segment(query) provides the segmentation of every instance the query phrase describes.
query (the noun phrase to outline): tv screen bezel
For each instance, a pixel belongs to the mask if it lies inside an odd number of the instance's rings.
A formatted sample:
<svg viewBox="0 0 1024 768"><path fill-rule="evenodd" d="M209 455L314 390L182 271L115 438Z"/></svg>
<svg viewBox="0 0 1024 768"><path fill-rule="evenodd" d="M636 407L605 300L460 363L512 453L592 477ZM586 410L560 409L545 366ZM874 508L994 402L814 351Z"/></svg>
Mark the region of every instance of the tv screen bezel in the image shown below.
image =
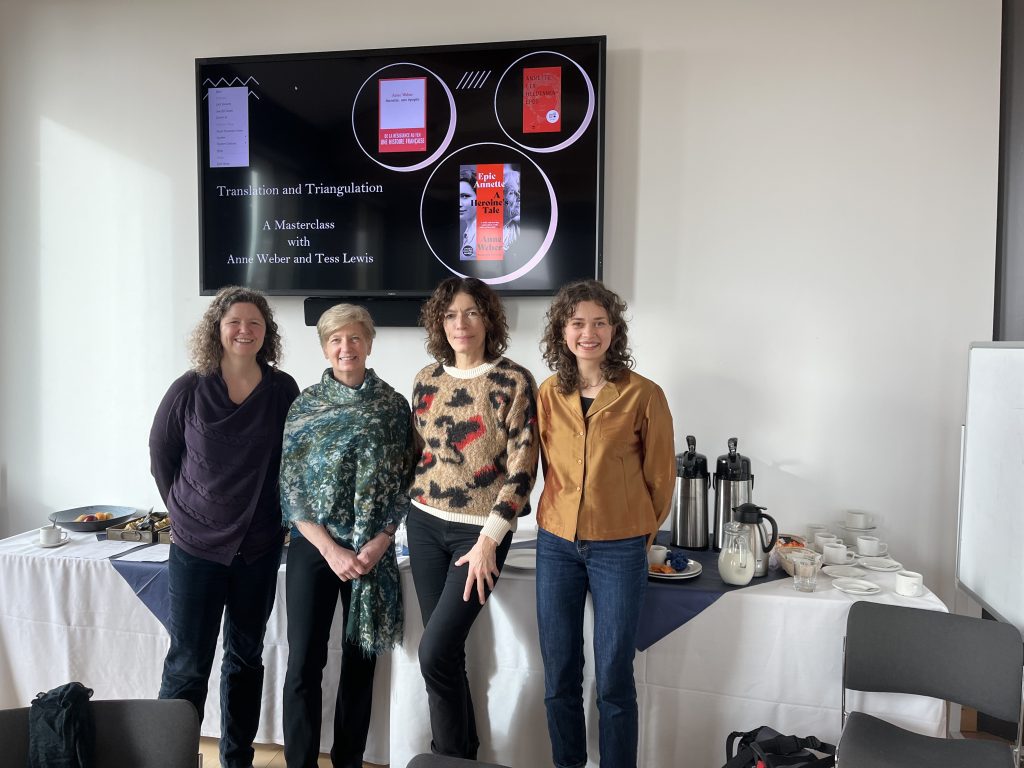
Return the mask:
<svg viewBox="0 0 1024 768"><path fill-rule="evenodd" d="M572 45L592 45L596 47L597 63L597 77L594 83L595 109L593 124L596 131L596 188L594 192L595 224L595 248L591 272L578 278L602 280L604 266L603 249L605 166L605 106L607 37L603 35L397 47L209 57L195 58L196 93L198 217L198 250L200 295L213 295L223 286L207 284L205 247L204 194L205 154L208 148L203 143L205 114L202 107L204 68L216 65L303 60L361 58L393 58L397 56L442 54L479 51L557 48ZM271 288L256 286L265 295L328 298L422 299L430 295L431 289L416 290L366 289L310 290L303 288ZM553 296L560 286L538 289L506 288L499 284L492 286L496 293L506 297L525 296ZM447 149L449 154L464 148L459 146ZM439 158L434 164L442 162L445 158Z"/></svg>

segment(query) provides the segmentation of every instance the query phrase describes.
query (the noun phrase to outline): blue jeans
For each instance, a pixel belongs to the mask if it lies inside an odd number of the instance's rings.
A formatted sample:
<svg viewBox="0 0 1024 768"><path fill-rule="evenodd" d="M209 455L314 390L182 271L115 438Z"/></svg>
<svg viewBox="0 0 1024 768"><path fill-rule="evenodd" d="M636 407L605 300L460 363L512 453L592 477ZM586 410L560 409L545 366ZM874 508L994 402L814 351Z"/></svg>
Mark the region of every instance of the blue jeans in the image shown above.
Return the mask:
<svg viewBox="0 0 1024 768"><path fill-rule="evenodd" d="M171 642L164 664L159 698L181 698L192 702L202 720L207 695L209 678L223 615L224 648L221 671L221 763L226 768L242 768L252 765L254 753L252 743L258 730L264 671L262 659L264 634L274 601L281 551L280 544L249 564L237 555L230 565L224 565L188 554L172 543L169 558L169 588L171 611L168 624Z"/></svg>
<svg viewBox="0 0 1024 768"><path fill-rule="evenodd" d="M545 704L554 765L558 768L581 768L587 764L587 744L582 689L584 658L583 622L587 591L592 597L594 612L594 650L599 722L600 764L612 768L636 768L638 737L638 712L633 667L637 627L647 579L646 536L612 541L566 541L540 528L537 541L537 610L540 642L545 674Z"/></svg>

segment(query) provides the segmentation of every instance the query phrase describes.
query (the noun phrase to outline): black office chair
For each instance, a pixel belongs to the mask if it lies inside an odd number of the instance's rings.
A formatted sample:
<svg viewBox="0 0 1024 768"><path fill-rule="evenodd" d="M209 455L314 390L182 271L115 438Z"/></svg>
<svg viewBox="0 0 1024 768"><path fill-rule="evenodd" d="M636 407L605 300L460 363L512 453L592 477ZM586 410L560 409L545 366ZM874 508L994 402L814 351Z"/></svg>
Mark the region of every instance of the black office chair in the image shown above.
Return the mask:
<svg viewBox="0 0 1024 768"><path fill-rule="evenodd" d="M1022 671L1024 667L1024 644L1018 629L1008 624L934 611L859 601L852 606L848 617L844 656L842 707L844 726L837 749L837 766L852 768L938 768L944 766L1016 768L1021 736ZM914 733L862 712L846 712L846 689L867 692L891 692L924 695L974 708L997 718L1018 723L1017 741L1011 745L995 741L930 737Z"/></svg>
<svg viewBox="0 0 1024 768"><path fill-rule="evenodd" d="M471 760L431 754L421 754L416 756L407 764L407 768L507 768L509 767L490 763L483 763Z"/></svg>
<svg viewBox="0 0 1024 768"><path fill-rule="evenodd" d="M187 700L102 700L90 702L96 731L95 754L97 768L196 768L201 765L199 751L200 725L195 709ZM0 710L0 765L27 766L29 733L29 707Z"/></svg>

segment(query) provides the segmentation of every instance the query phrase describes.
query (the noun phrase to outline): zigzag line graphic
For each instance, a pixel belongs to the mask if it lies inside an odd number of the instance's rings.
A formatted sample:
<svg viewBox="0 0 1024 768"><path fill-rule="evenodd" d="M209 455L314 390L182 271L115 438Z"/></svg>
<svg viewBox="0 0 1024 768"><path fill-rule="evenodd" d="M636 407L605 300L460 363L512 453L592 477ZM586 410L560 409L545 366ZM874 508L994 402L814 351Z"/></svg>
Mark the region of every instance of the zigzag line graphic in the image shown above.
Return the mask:
<svg viewBox="0 0 1024 768"><path fill-rule="evenodd" d="M456 89L480 89L489 77L492 71L487 71L479 71L465 72L456 87Z"/></svg>
<svg viewBox="0 0 1024 768"><path fill-rule="evenodd" d="M251 83L255 83L256 85L260 85L258 81L253 76L249 76L244 82L237 76L231 79L230 81L222 77L215 82L208 78L204 81L203 85L213 87L231 87L234 85L243 86L247 86Z"/></svg>

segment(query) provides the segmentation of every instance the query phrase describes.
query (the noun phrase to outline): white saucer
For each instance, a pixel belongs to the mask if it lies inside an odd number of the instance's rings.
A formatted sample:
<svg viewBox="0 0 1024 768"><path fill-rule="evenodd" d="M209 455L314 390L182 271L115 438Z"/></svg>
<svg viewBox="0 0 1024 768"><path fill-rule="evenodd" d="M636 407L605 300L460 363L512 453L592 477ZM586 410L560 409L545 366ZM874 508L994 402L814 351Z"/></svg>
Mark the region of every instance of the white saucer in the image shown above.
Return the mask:
<svg viewBox="0 0 1024 768"><path fill-rule="evenodd" d="M858 561L858 565L873 571L890 572L900 570L903 568L902 564L888 557L861 557Z"/></svg>
<svg viewBox="0 0 1024 768"><path fill-rule="evenodd" d="M841 577L858 578L866 575L862 569L856 566L850 565L828 565L822 568L822 572L831 577Z"/></svg>
<svg viewBox="0 0 1024 768"><path fill-rule="evenodd" d="M649 578L657 580L673 580L690 579L700 575L702 571L702 567L701 563L695 560L690 560L686 568L681 572L668 574L655 572L649 570L648 574Z"/></svg>
<svg viewBox="0 0 1024 768"><path fill-rule="evenodd" d="M505 560L504 567L520 570L536 570L536 549L518 549L509 551Z"/></svg>
<svg viewBox="0 0 1024 768"><path fill-rule="evenodd" d="M881 592L881 587L871 582L860 579L852 578L836 578L833 582L833 587L845 593L856 595L872 595Z"/></svg>
<svg viewBox="0 0 1024 768"><path fill-rule="evenodd" d="M866 527L852 527L848 525L843 522L837 522L838 527L850 532L863 533L872 531L876 530L877 526L873 525Z"/></svg>
<svg viewBox="0 0 1024 768"><path fill-rule="evenodd" d="M857 559L873 558L880 559L894 559L887 550L884 554L878 555L870 555L862 554L854 547L849 547L848 549L853 551Z"/></svg>
<svg viewBox="0 0 1024 768"><path fill-rule="evenodd" d="M70 542L70 537L66 537L58 542L53 544L46 544L38 543L37 546L44 548L54 548L62 546Z"/></svg>

